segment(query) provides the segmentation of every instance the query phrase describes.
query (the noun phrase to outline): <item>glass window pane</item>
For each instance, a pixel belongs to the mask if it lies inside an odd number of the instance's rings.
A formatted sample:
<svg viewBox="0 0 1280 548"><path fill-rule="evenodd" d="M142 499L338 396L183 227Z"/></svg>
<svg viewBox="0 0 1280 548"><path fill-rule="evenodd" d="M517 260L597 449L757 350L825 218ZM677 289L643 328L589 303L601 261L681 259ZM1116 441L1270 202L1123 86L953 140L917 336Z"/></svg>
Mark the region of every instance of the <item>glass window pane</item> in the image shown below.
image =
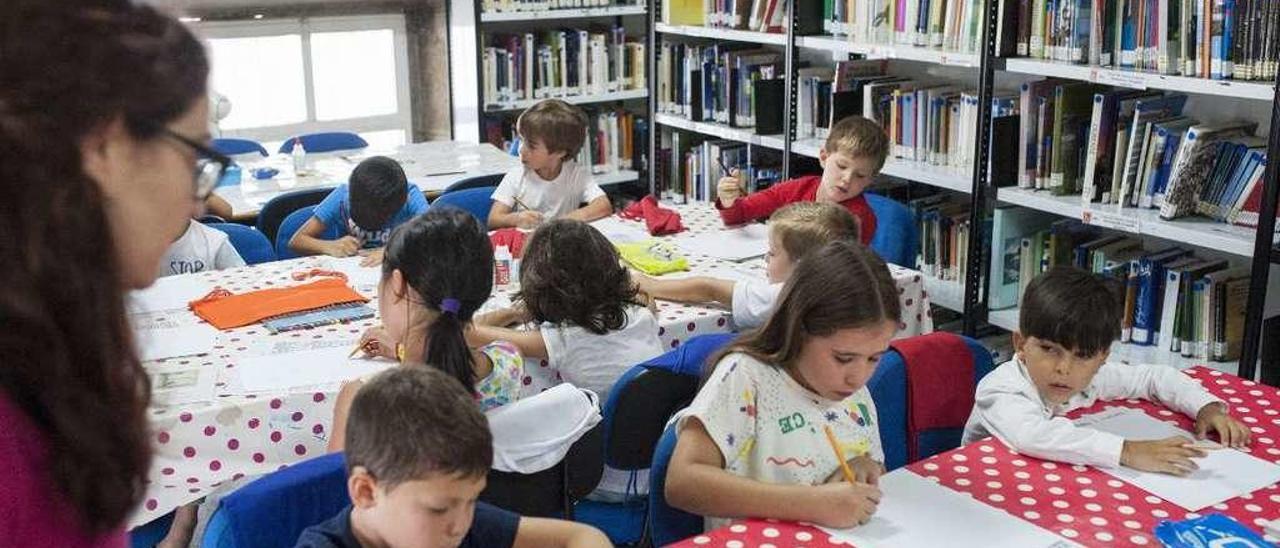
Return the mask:
<svg viewBox="0 0 1280 548"><path fill-rule="evenodd" d="M218 124L222 130L229 130L300 123L307 119L301 36L297 34L240 38L209 39L209 48L212 59L211 82L213 89L226 96L231 102L231 113Z"/></svg>
<svg viewBox="0 0 1280 548"><path fill-rule="evenodd" d="M315 95L316 115L318 120L332 120L393 114L397 111L396 51L393 31L389 29L340 32L317 32L311 34L311 57Z"/></svg>

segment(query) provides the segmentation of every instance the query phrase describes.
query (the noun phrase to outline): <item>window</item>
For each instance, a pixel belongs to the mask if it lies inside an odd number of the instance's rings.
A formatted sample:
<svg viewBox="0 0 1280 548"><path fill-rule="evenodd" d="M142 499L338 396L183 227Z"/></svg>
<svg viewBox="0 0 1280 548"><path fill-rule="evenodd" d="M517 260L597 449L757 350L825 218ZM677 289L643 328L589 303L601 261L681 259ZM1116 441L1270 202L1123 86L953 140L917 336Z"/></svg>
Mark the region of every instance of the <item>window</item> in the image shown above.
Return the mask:
<svg viewBox="0 0 1280 548"><path fill-rule="evenodd" d="M207 40L211 61L211 88L231 100L231 113L218 124L222 136L251 138L271 145L298 134L326 131L353 131L362 135L372 146L389 147L408 142L411 129L407 51L403 16L398 15L195 23L197 31Z"/></svg>

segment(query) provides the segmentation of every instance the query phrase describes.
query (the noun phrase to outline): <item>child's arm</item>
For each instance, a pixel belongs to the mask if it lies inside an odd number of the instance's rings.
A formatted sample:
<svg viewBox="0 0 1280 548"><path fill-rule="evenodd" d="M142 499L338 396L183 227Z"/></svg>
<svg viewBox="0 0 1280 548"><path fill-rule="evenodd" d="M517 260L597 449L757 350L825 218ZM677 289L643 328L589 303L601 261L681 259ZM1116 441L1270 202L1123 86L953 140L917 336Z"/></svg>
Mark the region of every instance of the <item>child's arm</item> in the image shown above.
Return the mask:
<svg viewBox="0 0 1280 548"><path fill-rule="evenodd" d="M742 196L732 200L732 205L727 205L718 199L715 204L725 224L731 226L750 222L767 217L776 210L796 200L792 197L794 185L792 181L786 181L749 195Z"/></svg>
<svg viewBox="0 0 1280 548"><path fill-rule="evenodd" d="M1125 439L1114 434L1077 426L1065 417L1047 417L1039 403L1021 394L1009 392L985 392L979 387L973 413L987 432L997 437L1019 452L1039 458L1077 464L1111 467L1121 465L1121 455Z"/></svg>
<svg viewBox="0 0 1280 548"><path fill-rule="evenodd" d="M865 523L874 512L880 498L880 491L875 487L867 484L831 483L816 486L772 484L738 476L726 471L722 454L698 418L688 416L683 424L668 471L665 495L672 505L699 515L731 518L752 516L793 521L806 521L829 527L846 528Z"/></svg>
<svg viewBox="0 0 1280 548"><path fill-rule="evenodd" d="M632 279L642 292L652 297L665 300L694 303L717 302L727 305L732 305L733 290L735 282L716 278L700 276L670 280L662 280L647 276L636 272L632 272Z"/></svg>
<svg viewBox="0 0 1280 548"><path fill-rule="evenodd" d="M1157 401L1174 410L1196 419L1196 435L1202 439L1210 430L1217 432L1223 444L1235 447L1249 444L1249 430L1242 424L1229 416L1225 404L1208 392L1194 380L1172 368L1152 365L1129 365L1106 363L1099 370L1091 384L1099 399L1109 400L1138 398Z"/></svg>
<svg viewBox="0 0 1280 548"><path fill-rule="evenodd" d="M357 392L364 385L362 380L354 380L342 384L335 401L334 414L326 450L331 453L344 450L344 444L346 424L349 415L352 402Z"/></svg>
<svg viewBox="0 0 1280 548"><path fill-rule="evenodd" d="M598 530L586 524L556 519L521 517L512 548L536 548L547 547L570 548L606 548L612 546L607 536Z"/></svg>
<svg viewBox="0 0 1280 548"><path fill-rule="evenodd" d="M480 325L473 323L466 332L466 337L469 344L474 347L482 346L498 340L507 341L515 345L523 356L528 357L546 358L548 353L541 332L536 330L528 331L521 331L501 327Z"/></svg>
<svg viewBox="0 0 1280 548"><path fill-rule="evenodd" d="M289 242L289 249L300 255L317 255L321 254L337 257L348 257L356 254L361 246L359 240L352 236L348 235L335 240L325 240L320 238L326 228L325 224L316 217L312 217L296 232Z"/></svg>
<svg viewBox="0 0 1280 548"><path fill-rule="evenodd" d="M513 306L501 308L487 313L477 315L473 317L473 324L484 326L505 327L514 324L530 322L529 314L523 306L513 305Z"/></svg>
<svg viewBox="0 0 1280 548"><path fill-rule="evenodd" d="M584 206L564 215L564 218L584 221L588 222L611 215L613 211L609 198L605 195L601 195L591 200Z"/></svg>
<svg viewBox="0 0 1280 548"><path fill-rule="evenodd" d="M205 204L208 213L222 218L229 221L233 216L233 208L226 200L215 194L210 194L206 199Z"/></svg>
<svg viewBox="0 0 1280 548"><path fill-rule="evenodd" d="M536 211L528 210L513 212L512 207L495 200L489 213L488 228L495 229L512 227L527 228L533 228L542 222L543 218L542 214Z"/></svg>

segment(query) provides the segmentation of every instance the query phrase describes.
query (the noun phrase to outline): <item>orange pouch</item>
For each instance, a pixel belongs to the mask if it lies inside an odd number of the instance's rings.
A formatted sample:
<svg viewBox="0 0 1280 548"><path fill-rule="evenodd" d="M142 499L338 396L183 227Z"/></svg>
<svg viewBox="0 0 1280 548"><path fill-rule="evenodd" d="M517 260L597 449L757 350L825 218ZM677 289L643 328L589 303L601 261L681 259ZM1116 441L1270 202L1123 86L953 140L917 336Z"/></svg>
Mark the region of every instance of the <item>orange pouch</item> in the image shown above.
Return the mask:
<svg viewBox="0 0 1280 548"><path fill-rule="evenodd" d="M238 295L220 296L215 294L191 303L191 307L195 314L217 328L222 330L245 326L273 317L340 304L369 301L346 285L345 279L329 278L297 286L261 290Z"/></svg>

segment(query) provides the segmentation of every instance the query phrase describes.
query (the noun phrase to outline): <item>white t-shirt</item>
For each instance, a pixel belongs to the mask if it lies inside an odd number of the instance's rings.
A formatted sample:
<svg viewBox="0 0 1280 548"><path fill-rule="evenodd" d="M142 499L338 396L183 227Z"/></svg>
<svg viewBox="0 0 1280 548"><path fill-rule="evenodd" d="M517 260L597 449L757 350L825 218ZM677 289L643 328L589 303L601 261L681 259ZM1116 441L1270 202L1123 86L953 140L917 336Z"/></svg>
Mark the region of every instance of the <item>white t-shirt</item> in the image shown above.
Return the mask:
<svg viewBox="0 0 1280 548"><path fill-rule="evenodd" d="M560 326L546 323L540 328L548 356L548 367L556 370L564 381L578 387L591 390L600 396L602 402L608 400L609 392L615 382L631 367L663 353L665 349L658 337L658 321L647 308L634 305L627 308L627 323L620 329L599 336L579 326Z"/></svg>
<svg viewBox="0 0 1280 548"><path fill-rule="evenodd" d="M244 266L245 262L231 244L227 235L221 231L192 220L183 235L170 246L161 264L160 276L193 273Z"/></svg>
<svg viewBox="0 0 1280 548"><path fill-rule="evenodd" d="M772 283L762 279L736 281L733 287L731 311L734 323L739 330L751 329L763 325L771 315L783 285L782 283Z"/></svg>
<svg viewBox="0 0 1280 548"><path fill-rule="evenodd" d="M559 175L552 181L543 180L535 171L519 166L509 171L492 194L492 200L510 207L515 211L522 210L516 203L517 198L525 205L541 213L548 219L559 217L578 209L580 204L589 202L606 194L594 181L590 170L574 161L565 161Z"/></svg>
<svg viewBox="0 0 1280 548"><path fill-rule="evenodd" d="M841 466L825 435L823 425L830 425L847 459L866 454L878 462L884 461L875 406L866 386L842 401L826 399L804 388L780 367L771 366L743 353L732 353L723 358L689 407L677 415L677 430L690 417L697 417L722 453L726 472L766 483L816 485L822 483ZM705 525L709 530L727 525L730 519L748 516L707 517Z"/></svg>

